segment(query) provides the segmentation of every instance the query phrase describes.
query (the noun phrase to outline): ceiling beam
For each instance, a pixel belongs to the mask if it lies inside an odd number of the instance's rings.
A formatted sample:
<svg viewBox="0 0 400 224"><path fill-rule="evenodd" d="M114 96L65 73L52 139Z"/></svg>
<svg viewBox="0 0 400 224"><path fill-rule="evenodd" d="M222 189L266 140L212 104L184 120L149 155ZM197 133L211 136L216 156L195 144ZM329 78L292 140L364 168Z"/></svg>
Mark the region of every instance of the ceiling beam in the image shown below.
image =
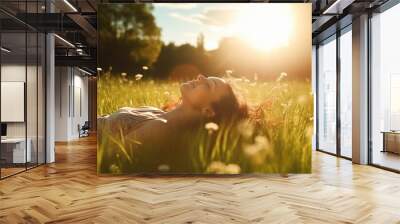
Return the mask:
<svg viewBox="0 0 400 224"><path fill-rule="evenodd" d="M324 11L323 9L323 14L342 14L344 10L345 9L354 2L356 1L354 0L337 0L330 4Z"/></svg>
<svg viewBox="0 0 400 224"><path fill-rule="evenodd" d="M96 70L97 64L97 59L90 56L55 56L55 65L58 66L75 66L93 68L91 69Z"/></svg>
<svg viewBox="0 0 400 224"><path fill-rule="evenodd" d="M68 14L67 16L86 32L86 33L91 39L95 39L97 36L97 32L96 28L91 25L85 17L84 17L80 14Z"/></svg>

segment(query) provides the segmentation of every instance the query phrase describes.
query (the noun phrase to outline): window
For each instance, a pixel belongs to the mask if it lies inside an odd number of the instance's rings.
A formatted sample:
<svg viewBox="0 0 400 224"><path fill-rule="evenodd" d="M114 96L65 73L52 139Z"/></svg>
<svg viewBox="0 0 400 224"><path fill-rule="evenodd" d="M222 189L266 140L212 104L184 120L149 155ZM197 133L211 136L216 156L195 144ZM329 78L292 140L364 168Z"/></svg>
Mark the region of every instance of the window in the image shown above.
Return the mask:
<svg viewBox="0 0 400 224"><path fill-rule="evenodd" d="M341 142L340 150L340 154L345 157L352 158L352 37L351 26L347 28L349 30L344 30L340 37L340 123L340 144Z"/></svg>
<svg viewBox="0 0 400 224"><path fill-rule="evenodd" d="M332 153L336 153L336 41L334 36L325 43L319 45L318 52L318 109L318 149L324 151Z"/></svg>
<svg viewBox="0 0 400 224"><path fill-rule="evenodd" d="M379 14L375 14L371 19L371 38L372 42L371 57L372 61L371 64L372 68L371 77L371 114L371 133L372 147L370 155L370 159L373 164L396 170L400 170L400 105L399 101L400 91L400 65L399 61L400 43L400 34L397 29L400 18L400 4L399 4Z"/></svg>

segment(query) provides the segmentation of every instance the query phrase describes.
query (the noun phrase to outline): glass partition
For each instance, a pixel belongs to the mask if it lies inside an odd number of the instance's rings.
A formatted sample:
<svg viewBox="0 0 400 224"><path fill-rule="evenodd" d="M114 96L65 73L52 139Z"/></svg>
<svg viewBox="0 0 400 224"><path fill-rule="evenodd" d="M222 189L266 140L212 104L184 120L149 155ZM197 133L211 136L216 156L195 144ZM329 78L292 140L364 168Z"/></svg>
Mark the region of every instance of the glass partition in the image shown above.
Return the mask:
<svg viewBox="0 0 400 224"><path fill-rule="evenodd" d="M336 38L334 35L324 43L320 44L318 48L318 109L318 149L324 151L331 153L336 153L336 83Z"/></svg>
<svg viewBox="0 0 400 224"><path fill-rule="evenodd" d="M399 61L400 43L400 34L397 29L400 18L400 3L384 12L373 16L371 20L372 48L371 50L372 54L371 93L371 132L372 148L370 157L372 164L400 171L400 105L399 101L400 89L400 65Z"/></svg>
<svg viewBox="0 0 400 224"><path fill-rule="evenodd" d="M0 107L1 135L2 133L0 148L0 177L1 179L37 166L37 165L45 163L45 60L46 56L45 49L45 35L39 31L17 20L13 17L13 13L7 14L0 12L0 37L1 55L0 59L1 103ZM38 7L44 4L44 1L9 1L0 3L0 7L6 8L9 12L22 13L26 12L33 13L38 13L43 11L43 7Z"/></svg>
<svg viewBox="0 0 400 224"><path fill-rule="evenodd" d="M1 147L2 171L1 169L2 178L25 170L27 162L31 162L31 152L27 143L26 109L26 81L27 69L26 62L27 58L26 45L26 32L16 32L4 33L1 34L1 44L2 48L1 65L1 115L2 132Z"/></svg>

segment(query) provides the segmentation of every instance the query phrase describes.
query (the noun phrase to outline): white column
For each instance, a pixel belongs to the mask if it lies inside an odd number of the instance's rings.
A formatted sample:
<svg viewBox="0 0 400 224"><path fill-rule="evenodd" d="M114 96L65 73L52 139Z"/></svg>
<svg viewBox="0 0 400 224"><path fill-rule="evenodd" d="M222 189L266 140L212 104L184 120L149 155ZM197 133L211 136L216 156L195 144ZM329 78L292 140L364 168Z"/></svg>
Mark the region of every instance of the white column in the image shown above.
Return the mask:
<svg viewBox="0 0 400 224"><path fill-rule="evenodd" d="M363 164L367 164L368 160L368 15L364 14L354 19L353 18L352 29L352 71L353 75L352 84L352 92L353 96L352 105L352 159L354 163Z"/></svg>
<svg viewBox="0 0 400 224"><path fill-rule="evenodd" d="M55 69L54 71L55 65L55 61L54 46L55 48L54 39L54 34L47 34L46 39L47 50L46 55L47 64L46 79L46 111L46 142L47 146L46 151L47 164L55 161L54 135L55 131Z"/></svg>
<svg viewBox="0 0 400 224"><path fill-rule="evenodd" d="M46 35L46 163L50 163L55 162L55 147L54 143L55 123L55 47L54 34L50 33ZM54 7L51 1L46 1L47 12L54 12Z"/></svg>
<svg viewBox="0 0 400 224"><path fill-rule="evenodd" d="M71 87L72 80L71 82L72 76L71 67L59 66L55 68L55 87L56 85L55 92L55 141L70 141L71 118L72 114L70 105L72 100L71 94L71 90L72 86Z"/></svg>

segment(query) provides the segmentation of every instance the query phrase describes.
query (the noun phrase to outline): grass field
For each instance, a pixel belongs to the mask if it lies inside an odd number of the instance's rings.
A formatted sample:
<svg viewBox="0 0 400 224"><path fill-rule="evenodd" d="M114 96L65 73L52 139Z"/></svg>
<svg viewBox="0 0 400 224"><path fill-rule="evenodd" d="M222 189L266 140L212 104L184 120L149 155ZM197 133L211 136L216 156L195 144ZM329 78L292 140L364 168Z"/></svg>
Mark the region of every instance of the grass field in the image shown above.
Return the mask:
<svg viewBox="0 0 400 224"><path fill-rule="evenodd" d="M108 136L106 130L99 136L98 147L98 173L157 172L174 172L174 164L184 162L184 171L188 173L217 173L221 174L254 173L306 173L311 171L311 141L313 129L313 97L311 93L311 83L304 81L286 81L288 75L285 73L278 75L276 81L264 82L259 80L255 77L251 79L226 77L235 89L249 105L252 110L251 118L236 125L225 125L217 126L218 130L212 129L213 125L205 127L193 136L189 137L182 134L182 138L190 138L186 145L183 153L168 160L169 164L158 164L157 169L147 167L151 160L160 157L158 150L143 151L139 153L134 148L126 146L123 134ZM99 76L98 81L98 116L107 115L123 107L153 106L168 109L168 105L176 103L180 98L179 86L178 82L156 81L144 79L140 76L122 74L120 75L106 73ZM110 156L110 150L116 151L117 156Z"/></svg>

